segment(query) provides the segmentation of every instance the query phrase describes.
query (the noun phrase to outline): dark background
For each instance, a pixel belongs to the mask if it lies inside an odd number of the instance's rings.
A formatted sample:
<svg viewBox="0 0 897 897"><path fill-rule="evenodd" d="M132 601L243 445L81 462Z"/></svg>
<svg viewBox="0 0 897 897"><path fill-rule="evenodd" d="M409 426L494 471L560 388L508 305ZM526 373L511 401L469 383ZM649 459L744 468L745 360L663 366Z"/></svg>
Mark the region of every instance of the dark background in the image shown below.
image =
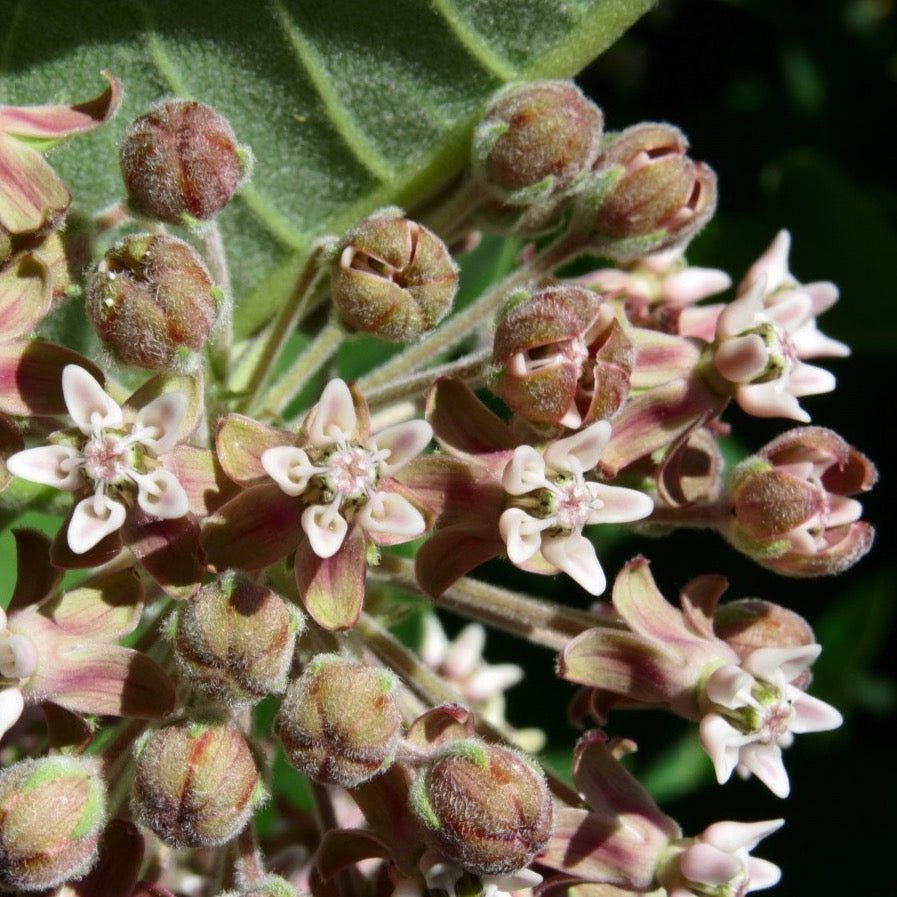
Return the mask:
<svg viewBox="0 0 897 897"><path fill-rule="evenodd" d="M736 282L783 226L792 232L791 269L801 281L832 280L842 289L839 304L822 318L821 330L853 347L853 358L820 362L839 377L836 392L803 401L815 424L831 427L877 462L883 477L863 504L879 535L871 553L845 576L815 580L784 579L754 565L709 534L683 532L655 542L634 539L598 552L609 573L638 551L645 551L664 594L674 598L681 584L701 572L723 572L731 581L728 598L758 596L789 606L808 617L824 647L810 692L839 707L847 721L839 732L801 736L784 757L792 782L791 797L781 802L756 780L715 785L707 760L694 750L693 727L652 714L630 714L611 719L612 734L634 736L640 745L636 768L689 835L720 819L753 820L786 817L786 825L755 852L783 867L783 880L770 894L875 897L894 894L893 855L894 752L892 730L897 697L894 648L895 544L892 515L893 441L886 438L897 406L894 361L897 344L897 186L895 148L897 109L897 5L891 0L804 3L791 0L666 0L578 79L605 112L606 128L617 130L641 120L669 121L681 127L690 139L693 157L708 162L719 175L720 199L718 215L689 251L690 262L726 269ZM792 423L749 419L735 407L725 414L746 453L757 449ZM571 687L556 682L542 698L549 740L570 743L563 712ZM520 724L532 720L533 693L523 686L509 693L509 719ZM535 649L522 662L544 665L546 654ZM588 596L567 592L562 598L586 607Z"/></svg>

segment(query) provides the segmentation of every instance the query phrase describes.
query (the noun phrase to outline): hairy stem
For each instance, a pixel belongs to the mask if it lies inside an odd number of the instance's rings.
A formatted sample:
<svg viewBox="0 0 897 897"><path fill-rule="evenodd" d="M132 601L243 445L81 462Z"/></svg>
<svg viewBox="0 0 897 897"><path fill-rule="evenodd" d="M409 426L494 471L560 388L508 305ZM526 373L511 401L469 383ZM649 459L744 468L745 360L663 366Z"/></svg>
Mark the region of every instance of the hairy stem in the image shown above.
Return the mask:
<svg viewBox="0 0 897 897"><path fill-rule="evenodd" d="M220 383L227 381L233 337L233 295L228 263L221 232L216 219L211 219L203 228L202 235L205 257L213 281L220 290L218 319L214 328L209 349L209 357L212 371Z"/></svg>

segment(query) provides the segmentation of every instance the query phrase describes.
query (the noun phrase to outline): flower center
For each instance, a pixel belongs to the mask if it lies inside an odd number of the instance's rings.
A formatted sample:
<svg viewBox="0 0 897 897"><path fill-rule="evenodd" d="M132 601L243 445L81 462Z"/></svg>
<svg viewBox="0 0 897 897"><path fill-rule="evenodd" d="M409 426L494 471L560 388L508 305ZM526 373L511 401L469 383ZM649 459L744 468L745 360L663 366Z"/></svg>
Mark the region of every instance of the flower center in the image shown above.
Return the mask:
<svg viewBox="0 0 897 897"><path fill-rule="evenodd" d="M324 477L330 489L344 500L367 498L376 487L379 477L379 456L359 446L349 446L337 450L327 459L327 472Z"/></svg>
<svg viewBox="0 0 897 897"><path fill-rule="evenodd" d="M562 481L555 486L553 515L561 528L566 531L580 531L587 521L594 506L595 500L584 483L579 477Z"/></svg>
<svg viewBox="0 0 897 897"><path fill-rule="evenodd" d="M785 328L770 321L766 321L747 333L757 333L763 340L767 348L769 357L766 369L761 373L752 379L751 383L764 383L780 379L787 379L798 361L796 349L790 335Z"/></svg>
<svg viewBox="0 0 897 897"><path fill-rule="evenodd" d="M91 437L83 449L83 468L86 475L95 481L103 481L109 483L116 483L127 479L128 472L133 466L132 452L126 441L117 435L109 433L100 433Z"/></svg>

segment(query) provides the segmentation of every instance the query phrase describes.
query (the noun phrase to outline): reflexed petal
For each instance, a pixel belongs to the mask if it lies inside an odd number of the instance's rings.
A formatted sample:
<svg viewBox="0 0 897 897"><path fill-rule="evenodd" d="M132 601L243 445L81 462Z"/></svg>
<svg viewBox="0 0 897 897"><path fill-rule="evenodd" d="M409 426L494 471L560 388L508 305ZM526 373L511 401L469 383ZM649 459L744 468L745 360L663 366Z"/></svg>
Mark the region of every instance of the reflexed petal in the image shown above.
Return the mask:
<svg viewBox="0 0 897 897"><path fill-rule="evenodd" d="M71 200L70 193L53 169L34 149L0 131L0 226L14 234L25 234L38 231L56 222L69 207Z"/></svg>
<svg viewBox="0 0 897 897"><path fill-rule="evenodd" d="M149 515L139 510L128 515L122 533L123 541L138 560L143 568L168 595L178 600L190 598L199 588L206 565L200 541L201 533L198 523L189 515L167 519ZM237 566L235 555L230 554L228 567Z"/></svg>
<svg viewBox="0 0 897 897"><path fill-rule="evenodd" d="M792 371L787 383L788 390L797 397L827 393L833 391L836 387L836 377L827 370L815 366L798 362Z"/></svg>
<svg viewBox="0 0 897 897"><path fill-rule="evenodd" d="M759 417L784 417L806 423L811 420L810 415L801 408L796 398L790 393L783 391L781 381L771 381L763 384L752 384L740 387L736 392L735 398L740 407L748 414Z"/></svg>
<svg viewBox="0 0 897 897"><path fill-rule="evenodd" d="M796 734L801 734L809 732L826 731L838 728L843 722L843 717L837 709L820 700L795 689L789 689L793 714L789 724L789 731Z"/></svg>
<svg viewBox="0 0 897 897"><path fill-rule="evenodd" d="M678 305L689 304L728 289L731 285L731 279L727 273L721 270L697 267L688 267L680 271L672 274L664 279L662 287L662 298L668 302Z"/></svg>
<svg viewBox="0 0 897 897"><path fill-rule="evenodd" d="M94 497L89 497L78 503L74 508L67 532L68 547L76 554L83 554L96 545L104 538L120 529L124 523L126 516L126 507L120 503L104 497L103 510L98 515L96 511Z"/></svg>
<svg viewBox="0 0 897 897"><path fill-rule="evenodd" d="M427 527L423 515L403 496L393 492L377 492L371 499L356 515L356 519L364 531L376 541L378 535L397 537L402 541L407 541L423 534ZM389 544L395 544L391 538Z"/></svg>
<svg viewBox="0 0 897 897"><path fill-rule="evenodd" d="M687 880L715 887L722 885L730 881L743 870L742 863L738 858L707 843L700 842L688 848L681 857L679 867L682 874Z"/></svg>
<svg viewBox="0 0 897 897"><path fill-rule="evenodd" d="M47 267L41 259L30 252L14 258L0 272L0 340L7 341L29 334L48 312L52 296L52 277Z"/></svg>
<svg viewBox="0 0 897 897"><path fill-rule="evenodd" d="M76 425L84 434L89 435L99 428L119 428L124 424L121 408L103 389L90 373L76 365L67 365L62 372L62 386L65 402L70 415Z"/></svg>
<svg viewBox="0 0 897 897"><path fill-rule="evenodd" d="M216 438L216 453L227 476L241 485L255 485L265 482L265 472L260 459L262 454L269 449L295 443L295 435L285 431L266 426L242 415L230 414L219 422Z"/></svg>
<svg viewBox="0 0 897 897"><path fill-rule="evenodd" d="M318 557L323 559L330 558L338 552L344 541L348 527L347 522L333 505L312 505L303 512L301 519L302 528L307 535L313 551Z"/></svg>
<svg viewBox="0 0 897 897"><path fill-rule="evenodd" d="M735 665L727 664L712 672L707 679L704 689L705 696L714 703L730 709L734 709L745 704L751 688L755 681L754 676Z"/></svg>
<svg viewBox="0 0 897 897"><path fill-rule="evenodd" d="M482 660L486 637L485 629L478 623L470 623L461 631L448 648L442 664L442 668L450 679L461 679L470 676Z"/></svg>
<svg viewBox="0 0 897 897"><path fill-rule="evenodd" d="M293 496L301 495L306 489L311 476L325 472L326 468L312 466L306 451L294 446L278 446L264 451L261 456L262 467L277 484L284 493Z"/></svg>
<svg viewBox="0 0 897 897"><path fill-rule="evenodd" d="M512 508L504 511L499 520L499 530L502 538L506 544L508 556L512 563L519 564L528 560L539 551L542 540L542 530L547 527L549 523L536 520L520 509Z"/></svg>
<svg viewBox="0 0 897 897"><path fill-rule="evenodd" d="M807 670L819 656L822 649L819 643L786 647L772 647L758 648L746 657L742 665L745 670L760 679L773 682L777 673L781 673L786 682L791 682Z"/></svg>
<svg viewBox="0 0 897 897"><path fill-rule="evenodd" d="M541 552L545 560L567 574L592 595L597 596L604 592L607 584L605 575L597 558L594 547L588 539L581 535L570 534L561 536L542 536Z"/></svg>
<svg viewBox="0 0 897 897"><path fill-rule="evenodd" d="M721 313L717 322L717 339L720 340L738 335L758 324L758 316L763 310L763 298L766 292L766 276L762 273L746 291L742 292L736 299L729 303Z"/></svg>
<svg viewBox="0 0 897 897"><path fill-rule="evenodd" d="M542 455L535 449L527 445L521 445L515 449L503 472L502 479L502 484L505 491L512 495L522 495L540 487L548 485L545 476L545 462Z"/></svg>
<svg viewBox="0 0 897 897"><path fill-rule="evenodd" d="M418 652L423 662L428 666L435 669L441 664L446 655L449 645L449 640L441 623L436 615L431 613L425 613L422 618L422 625L423 631L421 643Z"/></svg>
<svg viewBox="0 0 897 897"><path fill-rule="evenodd" d="M593 498L601 502L601 507L591 511L587 522L588 524L628 522L645 518L654 511L654 501L647 495L637 490L590 482L586 484Z"/></svg>
<svg viewBox="0 0 897 897"><path fill-rule="evenodd" d="M746 383L763 373L769 361L769 351L761 336L755 333L738 336L726 340L719 345L713 356L713 364L722 377L732 383Z"/></svg>
<svg viewBox="0 0 897 897"><path fill-rule="evenodd" d="M341 439L347 439L354 434L357 426L357 417L351 392L344 381L337 378L328 382L315 409L309 429L309 440L315 447L326 447L334 444Z"/></svg>
<svg viewBox="0 0 897 897"><path fill-rule="evenodd" d="M798 358L803 359L822 357L848 357L851 353L850 347L846 344L829 337L817 328L815 321L810 321L797 332L792 335L792 342Z"/></svg>
<svg viewBox="0 0 897 897"><path fill-rule="evenodd" d="M767 282L766 292L772 292L784 283L794 279L788 268L788 258L791 242L789 230L780 230L767 250L754 263L748 271L739 287L739 292L743 292L746 288L760 277L765 275Z"/></svg>
<svg viewBox="0 0 897 897"><path fill-rule="evenodd" d="M158 456L170 452L178 442L179 429L188 405L188 399L183 393L175 391L164 393L153 400L139 411L136 418L136 429L152 428L155 432L141 437L140 442Z"/></svg>
<svg viewBox="0 0 897 897"><path fill-rule="evenodd" d="M787 773L783 763L781 747L774 743L765 744L759 743L754 743L742 747L739 753L738 764L744 767L755 775L778 797L783 798L787 797L790 792L790 785Z"/></svg>
<svg viewBox="0 0 897 897"><path fill-rule="evenodd" d="M573 474L590 470L596 466L611 434L611 424L607 421L599 421L568 437L555 441L549 445L544 454L546 464L556 471Z"/></svg>
<svg viewBox="0 0 897 897"><path fill-rule="evenodd" d="M369 442L369 447L373 450L389 451L387 458L380 463L381 474L390 477L424 450L433 437L433 430L428 422L420 420L414 420L387 428L374 435Z"/></svg>
<svg viewBox="0 0 897 897"><path fill-rule="evenodd" d="M516 664L505 663L485 666L471 677L464 687L465 694L470 700L481 701L503 692L507 689L521 681L524 677L524 671L522 667Z"/></svg>
<svg viewBox="0 0 897 897"><path fill-rule="evenodd" d="M158 469L138 479L138 506L148 514L166 519L173 519L181 517L189 512L189 501L185 491L175 476L165 469Z"/></svg>
<svg viewBox="0 0 897 897"><path fill-rule="evenodd" d="M716 823L708 827L701 835L701 840L727 852L733 852L743 849L750 852L766 837L781 828L784 824L784 819L778 819L749 823L727 821Z"/></svg>
<svg viewBox="0 0 897 897"><path fill-rule="evenodd" d="M804 290L796 289L782 292L773 297L766 305L766 312L770 319L791 334L796 332L813 319L811 297Z"/></svg>
<svg viewBox="0 0 897 897"><path fill-rule="evenodd" d="M699 733L701 744L713 763L718 783L722 784L728 781L739 760L738 732L722 717L714 712L703 716L699 725Z"/></svg>
<svg viewBox="0 0 897 897"><path fill-rule="evenodd" d="M759 858L749 857L747 862L749 882L748 892L765 889L773 886L778 883L781 878L781 869L773 863Z"/></svg>
<svg viewBox="0 0 897 897"><path fill-rule="evenodd" d="M66 471L66 463L82 459L82 454L71 446L57 445L48 445L25 450L12 455L6 462L7 469L14 475L33 482L67 491L77 491L85 482L79 467L73 466Z"/></svg>
<svg viewBox="0 0 897 897"><path fill-rule="evenodd" d="M24 700L21 692L17 687L5 686L0 689L0 738L17 722L24 708Z"/></svg>

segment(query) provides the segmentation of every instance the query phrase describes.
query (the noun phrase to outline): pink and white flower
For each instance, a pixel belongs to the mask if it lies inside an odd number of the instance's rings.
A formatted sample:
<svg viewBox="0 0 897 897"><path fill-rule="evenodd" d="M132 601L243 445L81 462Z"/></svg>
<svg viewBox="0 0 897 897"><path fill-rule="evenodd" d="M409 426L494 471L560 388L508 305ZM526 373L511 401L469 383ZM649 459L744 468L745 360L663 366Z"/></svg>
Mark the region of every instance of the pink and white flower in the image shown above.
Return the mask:
<svg viewBox="0 0 897 897"><path fill-rule="evenodd" d="M6 613L0 607L0 738L16 723L24 708L24 697L18 683L34 674L37 664L37 654L31 641L26 636L8 631Z"/></svg>
<svg viewBox="0 0 897 897"><path fill-rule="evenodd" d="M499 527L511 563L529 570L529 564L538 554L551 567L565 572L592 595L600 595L606 588L606 579L592 544L582 533L585 525L628 522L644 518L653 511L653 502L645 493L586 480L584 474L595 468L610 437L611 427L608 421L600 421L571 436L552 442L541 452L528 445L517 446L504 470L501 484L511 498L510 505L500 516Z"/></svg>
<svg viewBox="0 0 897 897"><path fill-rule="evenodd" d="M67 530L68 546L76 554L85 554L107 536L120 530L134 501L148 516L164 519L177 519L189 513L189 502L186 492L176 477L162 466L161 457L172 451L179 440L179 430L188 405L188 398L180 392L164 392L139 410L133 420L126 422L123 410L103 389L90 373L76 365L66 365L62 375L63 397L76 429L56 433L53 444L24 450L10 457L6 463L10 472L24 479L74 493L91 493L75 505Z"/></svg>
<svg viewBox="0 0 897 897"><path fill-rule="evenodd" d="M699 725L700 741L713 762L718 781L724 783L735 769L744 776L754 773L778 797L786 797L791 789L782 758L782 749L791 746L796 734L834 729L842 724L842 716L835 708L807 694L792 684L805 673L821 652L821 645L810 644L796 647L765 647L752 652L739 666L725 665L711 673L703 687L701 699L705 710Z"/></svg>

